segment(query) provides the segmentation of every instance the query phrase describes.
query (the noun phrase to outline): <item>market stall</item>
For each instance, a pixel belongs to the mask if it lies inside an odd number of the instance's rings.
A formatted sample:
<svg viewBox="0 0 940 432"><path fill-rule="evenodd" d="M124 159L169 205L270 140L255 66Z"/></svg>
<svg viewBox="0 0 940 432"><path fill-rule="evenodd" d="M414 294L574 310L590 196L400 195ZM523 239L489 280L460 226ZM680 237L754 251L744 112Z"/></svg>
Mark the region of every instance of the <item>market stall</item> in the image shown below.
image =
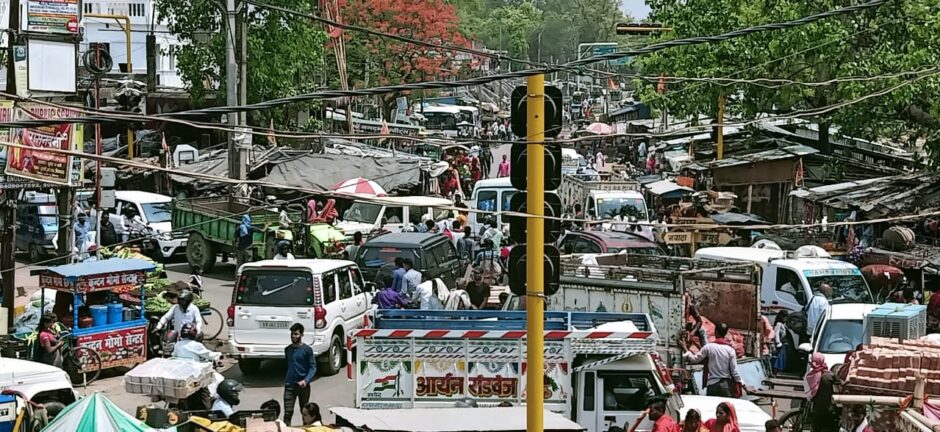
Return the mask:
<svg viewBox="0 0 940 432"><path fill-rule="evenodd" d="M40 288L56 290L56 305L53 311L57 317L69 330L68 335L69 347L63 354L63 367L73 375L83 374L88 383L96 378L100 370L121 366L133 366L146 360L146 344L148 323L141 311L145 305L145 298L141 294L141 307L125 307L119 295L133 291L142 292L139 288L146 281L146 273L154 270L156 266L152 262L140 259L109 259L100 261L72 264L31 271L31 275L39 275ZM44 304L46 300L44 294L41 300Z"/></svg>

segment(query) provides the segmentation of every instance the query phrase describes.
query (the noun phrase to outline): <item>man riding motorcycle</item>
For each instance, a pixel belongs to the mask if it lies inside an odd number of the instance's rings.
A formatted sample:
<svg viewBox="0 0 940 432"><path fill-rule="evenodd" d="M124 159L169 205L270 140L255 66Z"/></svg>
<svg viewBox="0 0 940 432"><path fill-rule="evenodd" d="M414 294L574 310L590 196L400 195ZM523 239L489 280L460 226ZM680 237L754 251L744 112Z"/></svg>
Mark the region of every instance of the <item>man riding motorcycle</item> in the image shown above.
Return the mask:
<svg viewBox="0 0 940 432"><path fill-rule="evenodd" d="M217 397L211 408L211 411L218 411L229 417L235 412L234 408L240 403L239 397L239 393L243 390L243 386L237 381L232 379L226 379L217 386Z"/></svg>
<svg viewBox="0 0 940 432"><path fill-rule="evenodd" d="M183 326L188 323L194 326L197 334L196 339L202 338L202 319L200 311L193 303L194 295L192 291L184 288L178 297L178 303L169 309L160 319L155 330L162 330L171 319L173 321L174 331L174 335L179 335Z"/></svg>
<svg viewBox="0 0 940 432"><path fill-rule="evenodd" d="M195 326L191 323L187 323L182 326L179 336L181 338L176 342L173 352L173 357L181 358L199 361L207 361L218 362L223 354L211 351L200 342L196 340L198 334Z"/></svg>

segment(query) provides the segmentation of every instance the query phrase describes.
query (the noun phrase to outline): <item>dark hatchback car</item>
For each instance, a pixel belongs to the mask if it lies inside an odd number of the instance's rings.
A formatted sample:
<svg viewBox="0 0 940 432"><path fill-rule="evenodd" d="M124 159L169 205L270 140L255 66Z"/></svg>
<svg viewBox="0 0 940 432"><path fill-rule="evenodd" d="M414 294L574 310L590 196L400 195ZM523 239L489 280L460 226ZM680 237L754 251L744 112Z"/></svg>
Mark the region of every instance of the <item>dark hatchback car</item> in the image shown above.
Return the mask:
<svg viewBox="0 0 940 432"><path fill-rule="evenodd" d="M361 246L355 260L362 271L365 280L378 282L377 277L381 269L383 273L389 272L396 257L409 258L414 262L414 268L422 273L423 280L439 278L450 288L456 287L456 279L462 276L467 265L458 258L456 249L452 241L442 234L422 233L388 233L371 239Z"/></svg>
<svg viewBox="0 0 940 432"><path fill-rule="evenodd" d="M657 244L640 235L626 232L586 231L570 231L562 236L557 243L562 254L607 253L619 253L624 251L632 255L661 255L662 251Z"/></svg>

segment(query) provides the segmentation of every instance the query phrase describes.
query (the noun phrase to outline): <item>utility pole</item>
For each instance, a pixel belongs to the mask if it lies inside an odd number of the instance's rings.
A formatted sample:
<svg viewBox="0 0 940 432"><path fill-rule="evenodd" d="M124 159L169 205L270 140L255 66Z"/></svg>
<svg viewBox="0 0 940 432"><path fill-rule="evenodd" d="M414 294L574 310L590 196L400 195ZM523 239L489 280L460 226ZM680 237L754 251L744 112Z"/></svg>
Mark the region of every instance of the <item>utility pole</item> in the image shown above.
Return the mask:
<svg viewBox="0 0 940 432"><path fill-rule="evenodd" d="M527 87L527 166L527 210L533 216L526 219L526 254L529 258L526 263L527 366L528 372L526 380L527 424L527 432L543 432L544 372L544 262L541 258L544 254L545 240L544 223L545 183L544 112L545 108L544 75L528 76Z"/></svg>
<svg viewBox="0 0 940 432"><path fill-rule="evenodd" d="M15 256L15 226L17 203L17 190L8 190L3 193L2 205L0 209L2 228L0 228L0 267L3 271L2 276L2 286L0 290L2 294L2 306L7 312L7 328L12 330L14 322L15 292L16 279L14 254ZM16 82L15 78L13 52L18 34L20 20L19 11L19 0L9 0L9 18L8 27L11 31L7 36L8 45L7 58L7 93L16 95Z"/></svg>
<svg viewBox="0 0 940 432"><path fill-rule="evenodd" d="M247 49L248 43L248 24L246 19L247 15L247 8L242 4L242 12L236 15L236 22L239 29L238 34L240 44L238 56L239 64L239 104L244 105L248 105L247 94L247 85L248 77L247 73L248 55ZM241 125L247 125L247 112L241 112L239 115L239 121Z"/></svg>
<svg viewBox="0 0 940 432"><path fill-rule="evenodd" d="M723 143L723 121L725 102L725 98L722 94L718 98L717 126L717 134L716 138L717 144L717 159L722 161L724 152Z"/></svg>
<svg viewBox="0 0 940 432"><path fill-rule="evenodd" d="M226 106L238 106L238 67L235 54L236 8L236 0L226 0L227 25L224 29L226 36ZM239 113L227 113L227 123L231 129L228 133L228 162L229 178L241 180L242 166L241 154L236 139L236 133L234 129L238 126Z"/></svg>

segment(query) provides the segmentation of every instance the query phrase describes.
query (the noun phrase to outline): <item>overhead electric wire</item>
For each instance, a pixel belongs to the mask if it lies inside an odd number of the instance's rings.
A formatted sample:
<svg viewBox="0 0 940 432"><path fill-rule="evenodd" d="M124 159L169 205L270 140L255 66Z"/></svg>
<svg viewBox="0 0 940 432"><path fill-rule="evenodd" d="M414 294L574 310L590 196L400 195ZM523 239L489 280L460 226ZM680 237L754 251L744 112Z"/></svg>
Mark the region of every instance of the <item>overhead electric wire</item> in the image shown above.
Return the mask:
<svg viewBox="0 0 940 432"><path fill-rule="evenodd" d="M719 42L756 33L793 28L829 18L858 12L879 7L888 0L872 0L868 2L836 9L790 21L759 25L712 36L702 36L678 39L656 43L640 48L601 55L562 64L454 81L427 81L354 90L324 90L238 106L225 106L204 108L157 115L156 117L174 117L198 115L238 113L278 107L284 105L315 100L344 97L369 96L415 90L428 90L482 85L503 80L564 71L570 68L580 68L592 64L632 56L647 54L671 48ZM21 126L11 123L0 124L0 127L29 127L65 123L83 123L88 121L80 118L62 118L52 122L32 123L28 121Z"/></svg>

